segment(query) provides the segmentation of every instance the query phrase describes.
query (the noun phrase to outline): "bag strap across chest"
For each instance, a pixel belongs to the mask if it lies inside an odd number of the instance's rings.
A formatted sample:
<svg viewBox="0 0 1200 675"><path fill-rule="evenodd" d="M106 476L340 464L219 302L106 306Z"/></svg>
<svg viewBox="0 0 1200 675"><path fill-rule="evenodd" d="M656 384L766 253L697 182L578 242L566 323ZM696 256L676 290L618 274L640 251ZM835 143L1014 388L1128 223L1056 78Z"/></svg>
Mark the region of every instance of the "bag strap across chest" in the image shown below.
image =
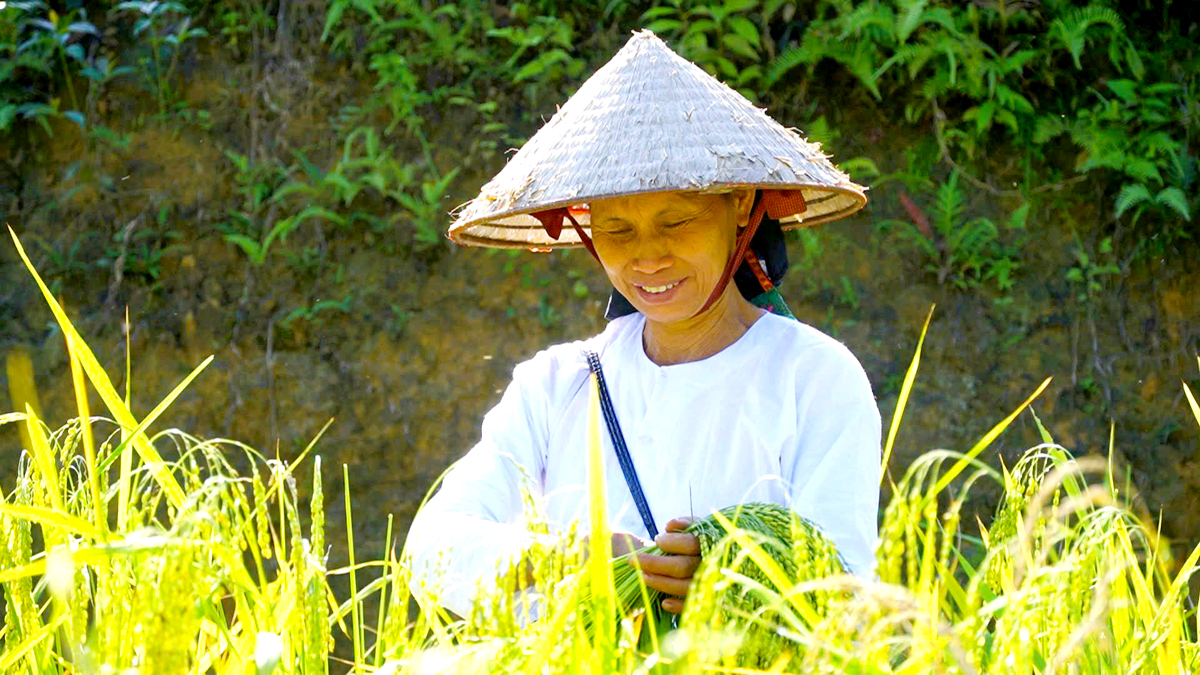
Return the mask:
<svg viewBox="0 0 1200 675"><path fill-rule="evenodd" d="M601 410L607 427L626 483L632 495L645 528L652 539L657 536L658 532L627 447L608 391L598 355L593 350L584 350L591 373L597 380Z"/></svg>

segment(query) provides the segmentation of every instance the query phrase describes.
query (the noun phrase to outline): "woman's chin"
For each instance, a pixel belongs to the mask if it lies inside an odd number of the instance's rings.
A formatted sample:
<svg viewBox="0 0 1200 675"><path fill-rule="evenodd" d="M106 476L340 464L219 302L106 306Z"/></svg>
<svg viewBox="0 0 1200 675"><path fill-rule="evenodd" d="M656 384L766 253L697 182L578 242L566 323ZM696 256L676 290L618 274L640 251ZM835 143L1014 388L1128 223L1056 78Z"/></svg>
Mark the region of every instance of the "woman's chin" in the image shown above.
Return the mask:
<svg viewBox="0 0 1200 675"><path fill-rule="evenodd" d="M648 305L636 302L635 306L647 320L655 323L666 324L674 323L691 317L696 311L688 303L676 302L677 303Z"/></svg>
<svg viewBox="0 0 1200 675"><path fill-rule="evenodd" d="M688 318L697 312L699 307L694 296L691 280L685 279L670 289L660 293L651 293L637 286L630 288L630 295L627 296L638 311L644 315L647 320L662 323L670 323Z"/></svg>

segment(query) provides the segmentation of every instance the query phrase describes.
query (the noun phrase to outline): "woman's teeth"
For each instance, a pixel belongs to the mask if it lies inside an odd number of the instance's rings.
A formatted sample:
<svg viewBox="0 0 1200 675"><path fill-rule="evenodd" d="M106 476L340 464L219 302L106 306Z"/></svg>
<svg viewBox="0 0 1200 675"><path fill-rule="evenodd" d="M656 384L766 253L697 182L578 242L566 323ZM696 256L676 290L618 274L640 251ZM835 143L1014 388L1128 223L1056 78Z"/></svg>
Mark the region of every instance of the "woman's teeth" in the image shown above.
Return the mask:
<svg viewBox="0 0 1200 675"><path fill-rule="evenodd" d="M652 294L657 294L662 293L676 286L680 282L675 282L660 286L642 286L641 288L645 291Z"/></svg>

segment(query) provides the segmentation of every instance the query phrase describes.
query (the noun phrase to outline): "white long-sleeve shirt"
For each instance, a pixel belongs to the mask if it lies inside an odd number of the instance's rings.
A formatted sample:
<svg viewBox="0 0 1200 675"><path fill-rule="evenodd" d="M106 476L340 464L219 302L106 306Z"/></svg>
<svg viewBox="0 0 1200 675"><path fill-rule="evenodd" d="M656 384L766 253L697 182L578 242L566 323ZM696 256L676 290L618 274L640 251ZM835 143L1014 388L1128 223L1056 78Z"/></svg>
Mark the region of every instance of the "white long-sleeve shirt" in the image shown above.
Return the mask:
<svg viewBox="0 0 1200 675"><path fill-rule="evenodd" d="M840 343L804 323L770 314L762 315L734 344L701 361L659 367L647 357L643 345L644 316L636 313L611 321L604 332L584 341L553 346L517 366L502 400L484 417L481 440L445 478L442 488L415 517L408 535L408 549L417 580L440 589L439 602L464 617L470 611L475 589L491 581L501 565L516 560L533 540L523 525L522 484L541 504L552 528L566 529L576 519L587 532L588 368L584 348L598 352L620 426L659 531L675 516L707 516L715 509L756 500L784 504L815 523L834 541L853 573L873 574L880 478L880 416L866 375L855 357ZM608 432L601 423L607 502L612 531L648 536L622 474Z"/></svg>

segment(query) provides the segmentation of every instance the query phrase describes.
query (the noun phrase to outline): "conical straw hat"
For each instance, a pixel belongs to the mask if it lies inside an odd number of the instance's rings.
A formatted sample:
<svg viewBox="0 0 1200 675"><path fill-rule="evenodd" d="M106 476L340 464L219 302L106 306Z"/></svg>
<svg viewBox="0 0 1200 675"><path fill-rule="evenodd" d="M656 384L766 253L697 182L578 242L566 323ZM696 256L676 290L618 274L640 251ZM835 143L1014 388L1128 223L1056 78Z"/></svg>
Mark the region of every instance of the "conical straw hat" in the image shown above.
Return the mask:
<svg viewBox="0 0 1200 675"><path fill-rule="evenodd" d="M448 236L460 244L510 248L551 248L580 246L579 234L567 226L554 240L532 213L566 207L586 232L590 223L586 204L593 200L648 192L677 191L718 192L748 187L801 192L805 211L779 217L785 230L846 217L866 204L865 190L836 168L821 152L819 146L778 123L750 101L674 52L650 31L638 31L610 61L593 74L559 110L509 161L475 198L460 208Z"/></svg>

